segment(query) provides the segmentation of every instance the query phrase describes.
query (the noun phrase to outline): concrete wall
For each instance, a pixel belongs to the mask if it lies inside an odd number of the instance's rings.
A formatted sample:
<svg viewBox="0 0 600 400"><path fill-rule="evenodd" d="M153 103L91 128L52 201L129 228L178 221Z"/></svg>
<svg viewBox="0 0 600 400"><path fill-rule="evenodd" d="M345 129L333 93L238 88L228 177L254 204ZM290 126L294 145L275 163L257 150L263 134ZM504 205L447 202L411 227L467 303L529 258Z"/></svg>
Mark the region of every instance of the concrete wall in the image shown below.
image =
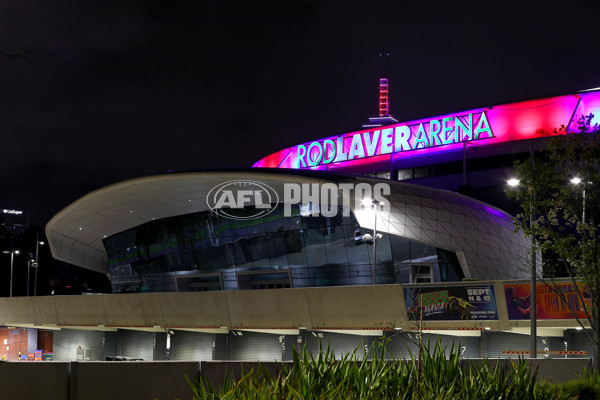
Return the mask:
<svg viewBox="0 0 600 400"><path fill-rule="evenodd" d="M108 328L135 327L198 327L217 328L221 327L244 328L305 327L309 329L338 328L375 328L407 322L402 285L380 285L378 286L334 287L292 289L206 292L173 293L120 294L89 296L61 296L0 298L0 325L15 326L45 325L72 326L102 326Z"/></svg>
<svg viewBox="0 0 600 400"><path fill-rule="evenodd" d="M127 328L190 329L274 329L306 328L310 330L343 329L386 329L401 328L405 331L414 328L415 324L407 319L403 285L379 285L373 286L330 287L289 289L170 293L118 294L90 296L59 296L0 298L0 326L30 326L42 329L46 326L73 327L97 327L101 329ZM510 321L508 317L502 281L476 282L476 285L494 284L499 320L424 321L423 328L489 328L493 331L508 331L513 327L528 327L528 321ZM539 322L538 327L574 327L578 324L573 320L545 320ZM474 283L443 283L446 287L470 285Z"/></svg>
<svg viewBox="0 0 600 400"><path fill-rule="evenodd" d="M12 400L34 400L53 399L60 400L69 398L69 379L70 363L66 362L0 362L0 393L2 393L2 398L9 398Z"/></svg>
<svg viewBox="0 0 600 400"><path fill-rule="evenodd" d="M549 359L540 358L536 359L525 359L532 372L537 371L538 375L538 379L554 383L560 383L570 381L578 378L578 374L583 375L585 369L591 368L591 359ZM487 361L491 367L495 367L497 363L501 363L501 367L507 370L511 367L511 362L517 362L517 360L503 359L489 359ZM486 362L484 359L471 359L462 365L465 368L478 368Z"/></svg>
<svg viewBox="0 0 600 400"><path fill-rule="evenodd" d="M185 379L185 375L196 380L203 376L215 387L220 387L225 376L234 376L240 379L242 372L256 367L259 363L227 361L179 362L169 361L152 362L0 362L0 393L10 394L10 400L46 400L50 399L89 400L122 399L135 400L162 399L190 399L193 395ZM577 373L582 374L584 368L590 366L589 359L540 359L527 361L531 366L538 366L538 377L556 383L576 378ZM282 366L290 363L272 362L260 363L275 375ZM479 367L484 360L465 360L463 368ZM510 360L502 359L488 361L493 365L501 362L503 368L509 368Z"/></svg>
<svg viewBox="0 0 600 400"><path fill-rule="evenodd" d="M91 361L104 360L104 356L105 332L64 329L59 331L54 331L54 360L59 361L77 361L77 351L78 347L85 349L91 349Z"/></svg>
<svg viewBox="0 0 600 400"><path fill-rule="evenodd" d="M154 332L142 332L127 330L119 330L117 337L117 356L121 356L139 360L150 361L154 360L155 345L156 345Z"/></svg>
<svg viewBox="0 0 600 400"><path fill-rule="evenodd" d="M590 368L590 359L543 359L531 360L529 359L525 361L530 367L532 372L537 369L539 379L553 383L557 383L566 382L570 380L577 379L577 374L583 375L584 368ZM208 381L212 386L216 388L220 387L226 377L232 377L239 379L252 368L256 369L259 363L253 362L213 361L203 361L201 364L201 371L202 377ZM291 362L263 362L259 364L263 366L272 374L276 376L283 366L291 366ZM466 370L474 367L478 368L486 361L482 359L463 359L462 368ZM501 367L507 370L511 367L511 361L507 359L497 359L487 361L493 368L497 363L501 363Z"/></svg>
<svg viewBox="0 0 600 400"><path fill-rule="evenodd" d="M143 399L192 399L192 392L185 379L185 375L195 380L199 379L199 362L172 362L156 361L154 362L101 362L71 363L70 392L70 400L87 400L126 399L130 400Z"/></svg>

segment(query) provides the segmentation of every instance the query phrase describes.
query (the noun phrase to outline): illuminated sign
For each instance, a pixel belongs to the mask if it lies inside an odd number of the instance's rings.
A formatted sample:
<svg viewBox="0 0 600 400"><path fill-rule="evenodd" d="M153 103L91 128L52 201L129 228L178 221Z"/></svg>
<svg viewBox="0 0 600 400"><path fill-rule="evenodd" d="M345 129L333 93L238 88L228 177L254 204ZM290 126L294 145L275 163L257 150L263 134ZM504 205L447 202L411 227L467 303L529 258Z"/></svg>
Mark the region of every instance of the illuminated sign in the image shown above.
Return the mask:
<svg viewBox="0 0 600 400"><path fill-rule="evenodd" d="M362 133L356 133L350 136L339 137L335 140L314 141L307 145L297 145L297 167L302 168L375 156L429 148L489 138L493 138L494 136L485 112L483 112L431 120L412 125L395 125L391 127Z"/></svg>
<svg viewBox="0 0 600 400"><path fill-rule="evenodd" d="M575 283L569 282L557 282L549 285L542 283L536 283L537 309L537 319L541 320L546 319L587 319L587 312L591 311L592 303L590 295L590 291L586 289L584 284L580 282ZM518 319L530 319L530 302L531 284L514 283L516 284L504 284L505 293L509 319L513 320Z"/></svg>
<svg viewBox="0 0 600 400"><path fill-rule="evenodd" d="M421 157L426 154L440 154L463 150L465 144L489 145L553 136L556 129L563 125L571 131L577 131L574 123L582 115L595 114L592 124L600 122L600 89L580 92L579 93L492 106L373 128L331 136L282 149L263 158L256 162L252 167L327 170L340 170L379 164L383 162L392 162Z"/></svg>
<svg viewBox="0 0 600 400"><path fill-rule="evenodd" d="M496 298L493 285L469 286L406 288L404 290L406 309L409 320L498 320L498 315Z"/></svg>
<svg viewBox="0 0 600 400"><path fill-rule="evenodd" d="M4 214L8 214L19 215L23 214L23 211L7 209L3 209L2 211Z"/></svg>

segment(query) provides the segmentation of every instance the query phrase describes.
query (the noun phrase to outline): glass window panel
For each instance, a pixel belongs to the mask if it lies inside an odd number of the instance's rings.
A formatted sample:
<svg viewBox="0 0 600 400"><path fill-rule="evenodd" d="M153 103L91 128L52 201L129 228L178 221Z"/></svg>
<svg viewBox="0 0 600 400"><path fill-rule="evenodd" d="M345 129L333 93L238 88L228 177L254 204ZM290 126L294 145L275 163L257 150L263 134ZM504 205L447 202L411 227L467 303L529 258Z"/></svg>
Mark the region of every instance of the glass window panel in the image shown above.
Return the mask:
<svg viewBox="0 0 600 400"><path fill-rule="evenodd" d="M305 246L310 246L314 244L321 245L325 244L324 243L324 234L323 229L319 228L310 228L312 229L307 229L303 231Z"/></svg>
<svg viewBox="0 0 600 400"><path fill-rule="evenodd" d="M237 270L235 271L250 271L253 269L253 265L252 261L249 261L249 262L237 265L235 269Z"/></svg>
<svg viewBox="0 0 600 400"><path fill-rule="evenodd" d="M270 258L272 267L283 268L288 268L289 264L287 255L283 255L279 256Z"/></svg>
<svg viewBox="0 0 600 400"><path fill-rule="evenodd" d="M274 211L268 215L263 218L265 232L279 232L284 230L284 225L282 217L282 213L283 207L280 206Z"/></svg>
<svg viewBox="0 0 600 400"><path fill-rule="evenodd" d="M406 263L395 263L394 266L395 275L396 279L396 283L409 283L410 281L410 264Z"/></svg>
<svg viewBox="0 0 600 400"><path fill-rule="evenodd" d="M229 244L229 248L230 256L232 261L232 265L236 265L237 266L243 264L247 262L251 262L251 258L245 240L239 240Z"/></svg>
<svg viewBox="0 0 600 400"><path fill-rule="evenodd" d="M261 259L268 258L268 248L265 236L263 235L256 235L248 239L248 247L250 251L252 260L257 261Z"/></svg>
<svg viewBox="0 0 600 400"><path fill-rule="evenodd" d="M346 241L346 248L348 263L349 265L353 265L368 264L370 263L369 250L368 251L369 244L361 241L356 241L355 239ZM349 238L354 238L354 233L355 229L351 226L344 226L345 236Z"/></svg>
<svg viewBox="0 0 600 400"><path fill-rule="evenodd" d="M392 262L382 262L378 259L376 274L376 280L377 284L393 284L396 280L394 267Z"/></svg>
<svg viewBox="0 0 600 400"><path fill-rule="evenodd" d="M457 281L461 281L464 276L463 272L457 257L455 253L453 252L441 249L437 249L438 260L439 264L440 281L444 282Z"/></svg>
<svg viewBox="0 0 600 400"><path fill-rule="evenodd" d="M338 208L338 210L337 214L333 217L327 217L326 220L327 225L330 229L328 230L331 232L335 232L337 228L341 227L343 223L343 212L342 208Z"/></svg>
<svg viewBox="0 0 600 400"><path fill-rule="evenodd" d="M283 210L281 206L276 212L262 219L247 221L234 221L207 213L199 213L152 222L111 237L104 241L109 257L109 264L113 276L126 270L119 266L131 266L131 274L162 274L172 271L196 270L205 271L236 268L256 269L267 268L290 268L293 273L295 287L330 285L371 284L373 244L355 240L355 230L358 225L353 215L343 218L341 208L337 217L301 217L297 216L285 218L281 217ZM458 280L460 267L454 258L437 261L439 255L433 247L384 233L377 243L377 283L406 282L406 269L401 267L406 263L432 263L436 280ZM359 227L359 236L367 231ZM225 288L231 288L231 283L224 283Z"/></svg>
<svg viewBox="0 0 600 400"><path fill-rule="evenodd" d="M202 250L198 249L197 249L193 251L194 255L195 264L194 267L195 270L200 270L204 269L204 262L202 252Z"/></svg>
<svg viewBox="0 0 600 400"><path fill-rule="evenodd" d="M436 250L434 246L427 245L422 243L419 243L414 241L410 241L410 253L411 257L410 257L413 262L430 262L437 261Z"/></svg>
<svg viewBox="0 0 600 400"><path fill-rule="evenodd" d="M408 180L413 179L413 173L412 169L405 169L401 170L398 170L397 176L399 181Z"/></svg>
<svg viewBox="0 0 600 400"><path fill-rule="evenodd" d="M209 270L216 269L220 268L219 260L218 247L213 246L202 249L202 257L204 261L205 265L205 269Z"/></svg>
<svg viewBox="0 0 600 400"><path fill-rule="evenodd" d="M327 255L327 260L330 265L347 265L348 261L346 250L347 242L354 246L354 237L346 237L345 232L342 226L338 226L335 231L331 231L325 242Z"/></svg>
<svg viewBox="0 0 600 400"><path fill-rule="evenodd" d="M322 228L326 227L326 220L325 218L321 216L315 217L310 216L308 217L302 217L302 229L309 229Z"/></svg>
<svg viewBox="0 0 600 400"><path fill-rule="evenodd" d="M326 250L325 249L324 240L321 227L314 229L309 229L304 232L305 241L306 247L306 255L309 267L322 266L327 264Z"/></svg>
<svg viewBox="0 0 600 400"><path fill-rule="evenodd" d="M268 258L259 258L261 259L253 260L252 265L253 269L267 269L271 267L271 260Z"/></svg>
<svg viewBox="0 0 600 400"><path fill-rule="evenodd" d="M350 273L348 266L344 264L344 265L329 265L330 284L333 286L345 286L351 284Z"/></svg>
<svg viewBox="0 0 600 400"><path fill-rule="evenodd" d="M300 266L307 266L306 253L304 246L304 242L303 235L296 231L284 232L286 249L288 256L289 265Z"/></svg>
<svg viewBox="0 0 600 400"><path fill-rule="evenodd" d="M291 212L292 216L288 217L283 217L283 223L285 231L301 229L301 219L299 207L298 205L292 205Z"/></svg>
<svg viewBox="0 0 600 400"><path fill-rule="evenodd" d="M389 235L390 239L391 249L392 249L393 259L395 263L402 263L402 262L406 263L410 261L410 241L402 237L397 236L393 235Z"/></svg>
<svg viewBox="0 0 600 400"><path fill-rule="evenodd" d="M349 274L352 285L372 285L372 270L370 264L356 264L349 266Z"/></svg>
<svg viewBox="0 0 600 400"><path fill-rule="evenodd" d="M293 286L297 288L303 287L307 287L311 286L311 282L310 275L308 269L305 265L300 266L296 265L297 266L292 266L291 271Z"/></svg>
<svg viewBox="0 0 600 400"><path fill-rule="evenodd" d="M250 235L254 234L258 234L266 232L265 231L265 227L264 225L263 218L259 218L259 219L244 221L247 228L247 233L245 233Z"/></svg>
<svg viewBox="0 0 600 400"><path fill-rule="evenodd" d="M252 226L251 221L241 220L229 220L229 234L234 237L243 237L247 236L251 234ZM264 228L261 229L264 231Z"/></svg>
<svg viewBox="0 0 600 400"><path fill-rule="evenodd" d="M328 269L323 265L315 267L309 266L309 271L311 275L311 286L320 287L327 286L331 286L331 283ZM307 256L309 253L307 251Z"/></svg>
<svg viewBox="0 0 600 400"><path fill-rule="evenodd" d="M393 258L390 243L390 235L382 232L382 237L377 239L376 252L377 262L391 262Z"/></svg>
<svg viewBox="0 0 600 400"><path fill-rule="evenodd" d="M285 237L283 232L277 232L275 233L269 233L267 236L268 253L270 258L273 260L278 259L277 264L272 265L287 265L287 257ZM281 264L282 256L284 260L285 258L285 263Z"/></svg>

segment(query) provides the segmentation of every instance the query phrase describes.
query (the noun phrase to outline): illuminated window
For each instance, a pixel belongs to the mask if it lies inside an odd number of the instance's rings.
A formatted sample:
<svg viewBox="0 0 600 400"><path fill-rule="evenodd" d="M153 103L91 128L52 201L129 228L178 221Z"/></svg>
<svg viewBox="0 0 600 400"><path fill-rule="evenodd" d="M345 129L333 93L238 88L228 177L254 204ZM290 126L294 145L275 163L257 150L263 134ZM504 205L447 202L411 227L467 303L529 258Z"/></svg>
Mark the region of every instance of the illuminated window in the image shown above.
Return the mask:
<svg viewBox="0 0 600 400"><path fill-rule="evenodd" d="M410 275L411 273L410 279L411 283L428 283L433 282L433 269L431 264L410 264Z"/></svg>
<svg viewBox="0 0 600 400"><path fill-rule="evenodd" d="M411 169L404 169L402 170L398 170L398 180L400 181L413 179L413 170Z"/></svg>

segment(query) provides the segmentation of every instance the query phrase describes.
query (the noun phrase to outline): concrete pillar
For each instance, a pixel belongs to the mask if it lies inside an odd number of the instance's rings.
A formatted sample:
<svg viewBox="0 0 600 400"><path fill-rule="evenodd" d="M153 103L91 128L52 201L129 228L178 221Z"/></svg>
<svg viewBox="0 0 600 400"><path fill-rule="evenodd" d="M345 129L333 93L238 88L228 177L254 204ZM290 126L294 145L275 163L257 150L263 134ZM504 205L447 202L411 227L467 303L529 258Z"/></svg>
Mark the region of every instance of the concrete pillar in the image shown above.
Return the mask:
<svg viewBox="0 0 600 400"><path fill-rule="evenodd" d="M153 345L153 360L167 360L167 332L154 332Z"/></svg>
<svg viewBox="0 0 600 400"><path fill-rule="evenodd" d="M296 346L297 336L295 335L286 335L281 343L282 347L282 361L291 361L293 358L293 347Z"/></svg>
<svg viewBox="0 0 600 400"><path fill-rule="evenodd" d="M104 332L103 341L103 353L102 360L106 360L106 357L114 357L117 353L117 332Z"/></svg>
<svg viewBox="0 0 600 400"><path fill-rule="evenodd" d="M213 341L213 360L229 360L228 354L229 350L229 341L231 337L229 334L215 334Z"/></svg>

